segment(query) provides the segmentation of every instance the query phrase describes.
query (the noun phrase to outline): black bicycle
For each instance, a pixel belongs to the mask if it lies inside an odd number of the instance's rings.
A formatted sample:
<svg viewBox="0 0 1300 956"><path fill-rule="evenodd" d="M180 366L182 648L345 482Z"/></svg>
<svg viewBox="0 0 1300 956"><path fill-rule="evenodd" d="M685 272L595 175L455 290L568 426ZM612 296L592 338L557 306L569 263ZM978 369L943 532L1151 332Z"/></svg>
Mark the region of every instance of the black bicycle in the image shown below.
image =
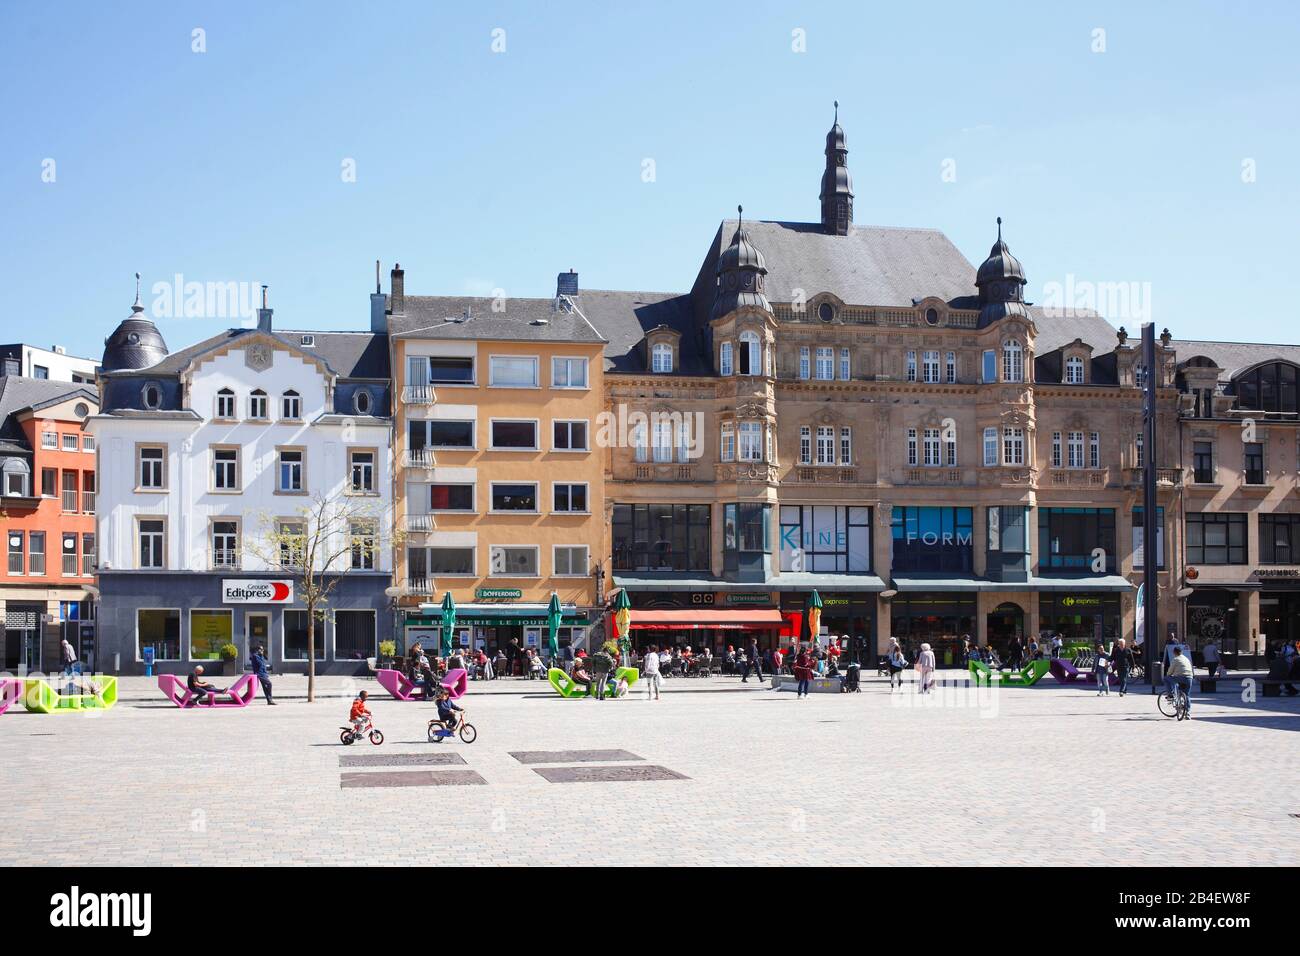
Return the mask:
<svg viewBox="0 0 1300 956"><path fill-rule="evenodd" d="M1185 719L1188 715L1189 702L1187 692L1181 683L1176 683L1173 688L1173 695L1162 692L1157 696L1158 709L1165 717L1173 717L1180 721Z"/></svg>

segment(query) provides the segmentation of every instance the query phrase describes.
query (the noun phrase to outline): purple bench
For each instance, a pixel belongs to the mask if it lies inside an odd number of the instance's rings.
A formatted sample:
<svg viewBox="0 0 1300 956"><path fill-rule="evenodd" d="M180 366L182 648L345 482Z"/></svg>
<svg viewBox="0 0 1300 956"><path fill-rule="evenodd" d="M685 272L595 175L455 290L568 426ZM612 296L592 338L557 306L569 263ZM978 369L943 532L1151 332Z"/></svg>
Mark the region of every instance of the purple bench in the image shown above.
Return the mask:
<svg viewBox="0 0 1300 956"><path fill-rule="evenodd" d="M210 708L215 707L246 707L254 698L258 684L254 673L241 675L230 688L215 694L203 693L197 697L188 687L186 680L170 674L159 675L157 679L158 686L165 696L182 709L190 707Z"/></svg>
<svg viewBox="0 0 1300 956"><path fill-rule="evenodd" d="M0 714L4 713L15 703L22 698L24 690L24 683L21 679L13 678L0 678Z"/></svg>
<svg viewBox="0 0 1300 956"><path fill-rule="evenodd" d="M377 682L397 700L405 701L429 699L423 695L424 688L414 682L403 672L392 669L379 669L375 671ZM460 699L466 692L468 685L468 673L466 669L458 668L447 671L440 684L447 689L452 700Z"/></svg>

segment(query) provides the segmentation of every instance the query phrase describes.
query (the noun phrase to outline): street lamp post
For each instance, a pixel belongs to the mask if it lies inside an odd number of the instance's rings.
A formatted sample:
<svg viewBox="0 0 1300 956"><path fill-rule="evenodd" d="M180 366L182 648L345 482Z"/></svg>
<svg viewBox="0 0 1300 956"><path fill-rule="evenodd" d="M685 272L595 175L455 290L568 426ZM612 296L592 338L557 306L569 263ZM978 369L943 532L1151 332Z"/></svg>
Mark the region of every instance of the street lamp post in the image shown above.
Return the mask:
<svg viewBox="0 0 1300 956"><path fill-rule="evenodd" d="M1157 373L1154 323L1147 323L1142 326L1142 362L1145 368L1143 446L1145 454L1144 467L1143 554L1144 622L1145 664L1149 682L1154 690L1156 684L1155 665L1157 658L1156 647L1159 634L1159 585L1157 579L1157 517L1156 474L1158 449L1157 440Z"/></svg>

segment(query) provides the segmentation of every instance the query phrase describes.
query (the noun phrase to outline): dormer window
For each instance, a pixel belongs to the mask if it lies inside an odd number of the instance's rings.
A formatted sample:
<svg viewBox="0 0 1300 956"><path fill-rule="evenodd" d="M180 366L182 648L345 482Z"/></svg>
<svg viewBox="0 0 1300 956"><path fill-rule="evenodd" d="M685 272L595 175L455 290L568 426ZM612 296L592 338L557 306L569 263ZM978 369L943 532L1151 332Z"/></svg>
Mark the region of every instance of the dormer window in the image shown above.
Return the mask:
<svg viewBox="0 0 1300 956"><path fill-rule="evenodd" d="M1024 350L1020 342L1014 339L1009 339L1003 343L1002 357L1003 361L1002 380L1006 382L1022 382L1024 378Z"/></svg>
<svg viewBox="0 0 1300 956"><path fill-rule="evenodd" d="M1078 356L1071 356L1066 360L1065 367L1065 376L1064 380L1066 384L1084 384L1084 360Z"/></svg>
<svg viewBox="0 0 1300 956"><path fill-rule="evenodd" d="M217 392L216 401L216 418L221 419L233 419L236 417L235 406L236 399L233 391L228 388L222 388Z"/></svg>
<svg viewBox="0 0 1300 956"><path fill-rule="evenodd" d="M353 404L354 410L361 415L370 415L373 407L373 399L369 390L363 388L354 393Z"/></svg>
<svg viewBox="0 0 1300 956"><path fill-rule="evenodd" d="M301 398L297 392L293 390L287 390L282 397L282 409L281 418L287 420L301 420Z"/></svg>
<svg viewBox="0 0 1300 956"><path fill-rule="evenodd" d="M142 390L141 397L144 408L148 410L156 410L161 407L162 397L161 387L156 383L151 382L145 385Z"/></svg>
<svg viewBox="0 0 1300 956"><path fill-rule="evenodd" d="M300 336L300 347L309 348L315 347L315 336L312 334L304 334Z"/></svg>
<svg viewBox="0 0 1300 956"><path fill-rule="evenodd" d="M266 420L268 417L268 398L266 392L260 389L256 389L250 394L249 401L249 418L253 420Z"/></svg>
<svg viewBox="0 0 1300 956"><path fill-rule="evenodd" d="M652 372L657 373L671 373L673 369L673 350L671 345L664 343L660 343L653 346L652 351Z"/></svg>
<svg viewBox="0 0 1300 956"><path fill-rule="evenodd" d="M818 306L818 317L822 322L829 323L833 321L834 317L834 308L830 303L824 302Z"/></svg>

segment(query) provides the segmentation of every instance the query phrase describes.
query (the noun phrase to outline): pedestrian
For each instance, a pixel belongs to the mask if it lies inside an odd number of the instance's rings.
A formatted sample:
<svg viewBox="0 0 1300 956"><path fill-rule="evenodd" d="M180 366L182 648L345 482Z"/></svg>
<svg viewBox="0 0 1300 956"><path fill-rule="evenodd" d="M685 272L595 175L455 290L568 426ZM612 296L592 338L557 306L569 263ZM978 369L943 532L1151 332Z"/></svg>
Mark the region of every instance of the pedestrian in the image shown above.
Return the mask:
<svg viewBox="0 0 1300 956"><path fill-rule="evenodd" d="M274 705L272 683L269 677L270 666L265 654L264 646L258 645L254 649L249 659L249 666L258 681L263 692L265 701L269 705Z"/></svg>
<svg viewBox="0 0 1300 956"><path fill-rule="evenodd" d="M1051 651L1051 657L1055 659L1060 657L1063 646L1063 641L1059 633L1053 633L1050 643Z"/></svg>
<svg viewBox="0 0 1300 956"><path fill-rule="evenodd" d="M615 662L612 657L603 647L592 655L591 663L593 674L593 679L596 683L596 700L603 700L605 696L606 684Z"/></svg>
<svg viewBox="0 0 1300 956"><path fill-rule="evenodd" d="M658 700L660 696L661 678L659 656L655 645L651 645L646 652L642 664L642 676L646 683L647 693L647 699Z"/></svg>
<svg viewBox="0 0 1300 956"><path fill-rule="evenodd" d="M80 668L78 662L78 657L75 649L65 636L61 642L61 655L63 660L65 676L72 676L80 673Z"/></svg>
<svg viewBox="0 0 1300 956"><path fill-rule="evenodd" d="M1209 676L1213 677L1217 674L1220 658L1220 654L1215 642L1212 637L1202 649L1203 662L1209 672Z"/></svg>
<svg viewBox="0 0 1300 956"><path fill-rule="evenodd" d="M1097 695L1100 696L1104 694L1109 696L1109 676L1110 660L1103 644L1099 643L1096 646L1096 652L1094 666L1094 674L1098 690Z"/></svg>
<svg viewBox="0 0 1300 956"><path fill-rule="evenodd" d="M761 657L756 638L751 638L745 660L745 663L742 675L742 683L746 683L751 669L755 671L758 680L761 684L763 677L761 662Z"/></svg>
<svg viewBox="0 0 1300 956"><path fill-rule="evenodd" d="M890 680L891 694L896 686L901 690L901 673L906 667L907 662L902 650L898 643L891 638L892 644L887 661Z"/></svg>
<svg viewBox="0 0 1300 956"><path fill-rule="evenodd" d="M507 649L508 668L507 673L510 676L514 676L516 672L516 667L522 655L518 637L511 639Z"/></svg>
<svg viewBox="0 0 1300 956"><path fill-rule="evenodd" d="M1012 638L1008 651L1008 666L1015 671L1022 667L1023 651L1020 639L1018 636Z"/></svg>
<svg viewBox="0 0 1300 956"><path fill-rule="evenodd" d="M800 648L796 656L794 666L794 675L797 679L797 698L806 697L809 691L812 674L812 664L811 657L807 649Z"/></svg>
<svg viewBox="0 0 1300 956"><path fill-rule="evenodd" d="M1121 638L1117 642L1112 658L1112 663L1118 682L1118 691L1120 696L1124 696L1127 691L1129 675L1134 667L1134 656L1132 650L1128 648L1125 639Z"/></svg>
<svg viewBox="0 0 1300 956"><path fill-rule="evenodd" d="M929 643L922 643L920 652L917 657L914 666L919 675L920 687L920 693L928 694L932 683L932 676L936 668L935 656Z"/></svg>

